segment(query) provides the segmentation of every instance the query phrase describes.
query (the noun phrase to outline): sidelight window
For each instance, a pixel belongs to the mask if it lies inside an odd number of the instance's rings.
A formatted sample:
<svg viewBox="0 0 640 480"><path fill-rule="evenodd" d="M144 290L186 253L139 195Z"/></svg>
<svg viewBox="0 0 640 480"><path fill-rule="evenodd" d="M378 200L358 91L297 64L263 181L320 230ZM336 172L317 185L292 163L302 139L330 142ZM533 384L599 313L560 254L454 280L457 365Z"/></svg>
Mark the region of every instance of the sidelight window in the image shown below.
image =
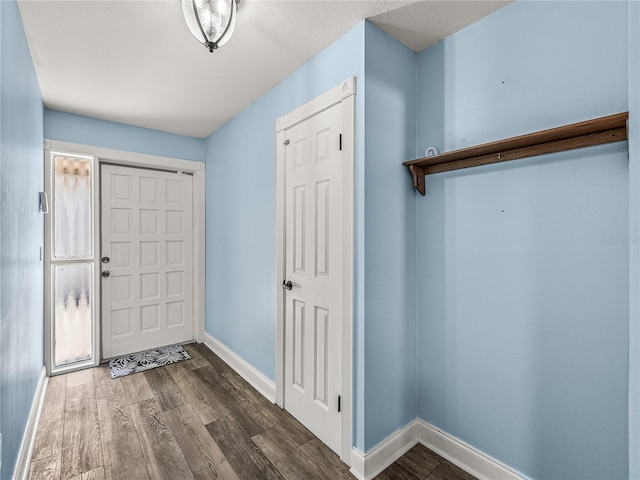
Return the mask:
<svg viewBox="0 0 640 480"><path fill-rule="evenodd" d="M94 237L95 215L95 185L94 158L51 153L46 170L48 190L48 195L52 200L51 210L47 216L47 284L49 323L47 331L48 363L50 372L66 371L95 364L96 353L95 344L95 254Z"/></svg>

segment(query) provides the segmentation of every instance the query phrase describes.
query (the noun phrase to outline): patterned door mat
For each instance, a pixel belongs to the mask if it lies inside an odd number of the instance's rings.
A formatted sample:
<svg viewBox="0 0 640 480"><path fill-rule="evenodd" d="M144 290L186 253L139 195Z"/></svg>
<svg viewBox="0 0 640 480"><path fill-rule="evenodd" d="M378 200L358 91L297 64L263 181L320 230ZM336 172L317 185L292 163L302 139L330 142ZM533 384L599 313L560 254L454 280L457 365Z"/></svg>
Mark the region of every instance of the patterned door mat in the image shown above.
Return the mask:
<svg viewBox="0 0 640 480"><path fill-rule="evenodd" d="M158 348L113 359L109 361L110 374L112 379L178 362L192 358L184 349L181 345L177 344Z"/></svg>

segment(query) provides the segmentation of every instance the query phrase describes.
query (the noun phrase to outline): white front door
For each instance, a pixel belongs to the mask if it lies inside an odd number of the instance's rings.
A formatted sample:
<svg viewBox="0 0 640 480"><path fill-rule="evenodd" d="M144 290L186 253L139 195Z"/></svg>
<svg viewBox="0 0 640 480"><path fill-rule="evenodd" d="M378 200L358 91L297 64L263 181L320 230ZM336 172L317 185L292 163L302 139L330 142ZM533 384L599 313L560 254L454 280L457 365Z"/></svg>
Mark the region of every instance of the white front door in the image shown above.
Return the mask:
<svg viewBox="0 0 640 480"><path fill-rule="evenodd" d="M342 124L342 104L337 104L286 130L285 136L285 282L292 282L289 290L285 284L285 376L284 407L335 452L340 453L341 444L340 391L342 383L341 341L342 337L342 205L343 185L340 143Z"/></svg>
<svg viewBox="0 0 640 480"><path fill-rule="evenodd" d="M101 165L101 192L102 346L102 358L104 359L194 339L193 290L193 179L191 175L111 165Z"/></svg>

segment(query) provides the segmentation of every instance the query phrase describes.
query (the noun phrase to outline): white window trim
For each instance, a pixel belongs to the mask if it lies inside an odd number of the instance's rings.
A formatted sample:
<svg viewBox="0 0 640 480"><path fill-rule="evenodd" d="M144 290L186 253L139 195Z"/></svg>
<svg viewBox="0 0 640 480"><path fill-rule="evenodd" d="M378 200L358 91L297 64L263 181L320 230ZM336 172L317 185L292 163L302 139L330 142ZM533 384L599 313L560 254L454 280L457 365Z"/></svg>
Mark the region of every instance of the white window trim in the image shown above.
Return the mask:
<svg viewBox="0 0 640 480"><path fill-rule="evenodd" d="M45 300L44 304L45 322L45 363L47 375L57 375L84 368L99 365L100 346L98 329L92 324L91 347L92 355L90 359L69 364L55 367L53 342L54 336L51 330L53 319L53 311L55 303L53 296L53 288L54 266L59 263L70 264L78 264L91 263L93 267L91 312L93 320L100 311L100 295L96 295L99 284L99 264L97 250L96 239L99 234L98 218L99 212L98 200L95 187L98 176L97 172L98 162L94 156L88 155L73 154L56 150L45 149L44 165L45 179L45 193L48 198L48 209L45 219L44 270L44 286ZM92 225L93 229L91 241L92 258L56 261L52 259L55 217L56 213L54 193L54 173L53 156L58 154L85 159L91 162L90 178L91 184Z"/></svg>

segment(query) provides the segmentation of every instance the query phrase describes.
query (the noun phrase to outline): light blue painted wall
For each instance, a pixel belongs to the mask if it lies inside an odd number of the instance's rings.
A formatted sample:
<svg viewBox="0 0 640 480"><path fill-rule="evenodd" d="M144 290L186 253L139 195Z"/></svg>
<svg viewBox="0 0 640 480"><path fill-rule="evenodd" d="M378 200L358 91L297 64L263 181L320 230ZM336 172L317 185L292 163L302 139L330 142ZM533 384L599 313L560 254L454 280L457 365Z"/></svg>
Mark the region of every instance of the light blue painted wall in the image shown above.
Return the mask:
<svg viewBox="0 0 640 480"><path fill-rule="evenodd" d="M3 66L2 55L3 36L0 29L0 188L2 184L2 153L1 149L2 143L2 96L1 91ZM2 342L3 337L2 332L2 271L1 261L2 255L2 235L3 229L1 219L0 221L0 347L3 345ZM1 352L0 355L0 436L3 432L2 425L2 364L3 364ZM0 478L2 478L2 455L0 452ZM0 6L0 28L2 24L2 9ZM0 203L0 211L2 207Z"/></svg>
<svg viewBox="0 0 640 480"><path fill-rule="evenodd" d="M629 367L629 479L640 480L640 2L630 0L629 5L629 156L629 214L630 218L629 239L630 290Z"/></svg>
<svg viewBox="0 0 640 480"><path fill-rule="evenodd" d="M2 54L3 37L1 29L0 31L0 188L2 185L2 153L1 149L2 143L2 95L1 91L3 67ZM3 337L2 332L2 290L2 267L1 263L2 253L2 241L3 227L1 219L0 222L0 348L3 344L2 341ZM2 366L3 364L2 355L0 352L0 436L3 432L2 425L2 400L3 396L2 391ZM0 480L2 477L2 453L0 453ZM0 6L0 27L2 26L3 10ZM0 211L2 207L0 203Z"/></svg>
<svg viewBox="0 0 640 480"><path fill-rule="evenodd" d="M628 291L628 174L626 143L620 143L427 177L427 196L417 201L418 287L418 372L420 417L534 479L626 479L628 471L627 374L629 296ZM431 144L444 151L628 110L627 59L628 6L626 2L516 2L421 53L418 58L418 151Z"/></svg>
<svg viewBox="0 0 640 480"><path fill-rule="evenodd" d="M207 185L206 215L207 253L206 279L207 283L206 331L215 337L271 379L275 379L275 276L275 120L335 86L351 76L357 76L358 92L362 91L364 74L364 25L362 22L301 67L206 139ZM362 215L364 190L362 186L364 154L363 143L364 104L362 95L356 96L356 250L359 255L356 259L355 368L355 436L360 445L364 445L364 426L363 407L364 379L360 374L363 370L362 332L363 319L358 307L363 305L363 277L362 248L357 247L363 242Z"/></svg>
<svg viewBox="0 0 640 480"><path fill-rule="evenodd" d="M101 147L202 162L205 160L204 143L202 139L128 125L49 109L45 109L45 137L49 139Z"/></svg>
<svg viewBox="0 0 640 480"><path fill-rule="evenodd" d="M0 422L3 442L1 480L11 479L37 384L43 365L43 287L42 264L39 260L39 249L43 244L43 217L38 211L38 192L43 190L43 107L39 88L16 2L9 0L0 2L0 172L0 269L2 280L0 287L0 388L1 417Z"/></svg>
<svg viewBox="0 0 640 480"><path fill-rule="evenodd" d="M412 182L402 162L415 156L416 54L371 24L366 22L365 37L365 227L365 346L365 450L369 449L416 418L417 412L416 382L415 237L416 200L412 188Z"/></svg>
<svg viewBox="0 0 640 480"><path fill-rule="evenodd" d="M625 3L525 4L508 7L418 56L418 148L414 148L415 55L369 24L359 25L206 140L207 162L208 305L206 329L272 378L274 374L274 200L273 124L275 119L352 75L359 77L356 194L356 375L355 446L365 451L418 415L535 478L621 478L625 476L626 290L627 248L616 240L625 234L626 160L622 144L428 178L428 198L415 200L407 173L396 165L431 145L450 149L627 109ZM43 107L17 8L13 1L1 2L0 71L1 192L0 257L2 278L0 320L0 425L4 437L2 479L10 478L42 361L42 276L36 252L42 243L42 217L37 212L37 192L42 189ZM201 140L48 110L45 114L47 138L202 161L205 147ZM632 375L629 426L630 476L637 479L637 399ZM414 269L410 259L418 253L418 355L416 368ZM637 73L631 73L630 102L637 107ZM637 327L632 321L632 353L637 356ZM637 68L637 42L628 56ZM639 371L632 354L630 373Z"/></svg>

